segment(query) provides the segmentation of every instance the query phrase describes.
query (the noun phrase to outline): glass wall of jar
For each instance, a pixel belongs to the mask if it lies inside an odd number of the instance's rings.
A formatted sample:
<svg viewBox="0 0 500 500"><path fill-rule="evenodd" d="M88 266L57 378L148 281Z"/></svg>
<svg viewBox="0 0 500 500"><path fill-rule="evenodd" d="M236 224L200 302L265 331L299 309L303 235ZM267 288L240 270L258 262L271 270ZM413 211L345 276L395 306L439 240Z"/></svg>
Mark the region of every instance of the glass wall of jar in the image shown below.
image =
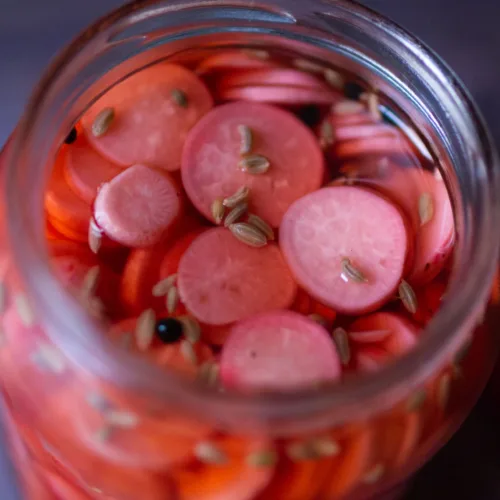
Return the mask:
<svg viewBox="0 0 500 500"><path fill-rule="evenodd" d="M496 355L497 344L487 320L493 318L499 290L491 292L497 267L500 181L494 150L477 110L453 73L426 47L391 22L349 1L200 2L180 0L134 2L96 23L71 44L46 71L2 157L2 196L1 282L2 315L1 382L5 399L5 421L11 442L11 453L27 498L153 499L312 500L360 499L387 492L399 485L445 443L470 410L487 380ZM62 142L87 108L118 81L159 61L176 62L193 70L209 58L235 52L320 74L346 92L345 81L356 82L357 93L376 91L378 112L406 133L420 156L437 170L449 189L455 220L455 250L448 268L448 288L438 313L426 327L414 349L378 372L305 391L246 394L224 391L158 369L103 338L101 325L55 278L48 254L43 199L47 176Z"/></svg>

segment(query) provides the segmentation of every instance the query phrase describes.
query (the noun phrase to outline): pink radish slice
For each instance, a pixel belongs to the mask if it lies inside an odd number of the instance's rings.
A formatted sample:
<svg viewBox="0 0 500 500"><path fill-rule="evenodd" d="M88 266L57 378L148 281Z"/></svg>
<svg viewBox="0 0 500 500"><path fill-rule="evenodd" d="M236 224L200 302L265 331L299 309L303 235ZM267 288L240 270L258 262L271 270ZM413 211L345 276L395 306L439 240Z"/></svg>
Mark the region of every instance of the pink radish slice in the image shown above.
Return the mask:
<svg viewBox="0 0 500 500"><path fill-rule="evenodd" d="M362 113L343 114L339 114L331 113L329 116L329 120L332 125L334 129L346 126L368 125L372 125L376 123L373 117L370 113L366 112L360 112Z"/></svg>
<svg viewBox="0 0 500 500"><path fill-rule="evenodd" d="M66 181L76 194L82 198L85 202L89 203L93 202L97 193L98 189L103 183L107 182L120 173L122 169L99 154L92 148L84 136L80 135L75 143L71 144L67 150L66 160L64 166L64 174Z"/></svg>
<svg viewBox="0 0 500 500"><path fill-rule="evenodd" d="M68 185L64 176L64 164L68 145L63 145L56 157L52 171L49 179L47 185L44 198L44 203L49 222L56 230L67 238L73 239L79 241L88 241L89 221L92 213L90 204L82 200Z"/></svg>
<svg viewBox="0 0 500 500"><path fill-rule="evenodd" d="M210 361L214 359L213 352L204 342L200 341L193 345L195 354L199 363L195 364L182 353L182 345L181 341L172 343L167 345L163 343L155 337L149 346L145 347L138 344L138 336L136 335L137 325L137 317L125 319L113 324L108 331L109 338L115 343L127 349L143 355L158 366L176 371L185 375L194 376L197 370L197 365L201 364L206 361ZM158 317L167 316L167 314L163 314Z"/></svg>
<svg viewBox="0 0 500 500"><path fill-rule="evenodd" d="M228 89L236 87L255 86L288 86L318 89L325 91L331 91L331 87L323 81L308 73L290 69L278 69L263 69L235 72L225 75L219 80L218 88L223 88Z"/></svg>
<svg viewBox="0 0 500 500"><path fill-rule="evenodd" d="M232 326L231 324L219 326L202 324L201 326L202 334L202 339L207 343L214 346L220 346L224 345L229 335Z"/></svg>
<svg viewBox="0 0 500 500"><path fill-rule="evenodd" d="M203 342L199 341L192 345L194 354L193 359L189 359L183 352L183 345L181 342L169 345L165 345L153 351L150 356L157 365L163 368L175 371L186 376L193 377L197 374L199 366L205 362L214 360L214 356L212 350Z"/></svg>
<svg viewBox="0 0 500 500"><path fill-rule="evenodd" d="M443 280L436 280L415 291L417 299L418 307L416 314L414 315L412 319L425 327L438 311L442 304L447 288L447 282Z"/></svg>
<svg viewBox="0 0 500 500"><path fill-rule="evenodd" d="M437 276L444 266L454 246L454 219L450 199L444 182L438 179L430 172L417 168L403 168L392 165L383 179L372 178L368 170L361 168L359 175L365 181L376 186L376 188L396 202L407 214L411 220L415 236L414 257L413 264L407 280L413 285L423 285L428 283ZM429 196L433 209L433 214L429 221L422 225L419 212L419 205L422 195Z"/></svg>
<svg viewBox="0 0 500 500"><path fill-rule="evenodd" d="M98 100L83 117L82 122L86 134L92 146L101 154L119 165L128 166L137 163L143 163L170 171L177 170L180 166L181 155L185 139L189 131L212 106L213 102L210 93L201 80L193 73L180 66L169 64L159 64L135 74L111 89ZM92 132L92 126L97 115L107 107L114 108L115 117L105 134L95 138ZM180 91L185 96L185 105L176 101L174 93Z"/></svg>
<svg viewBox="0 0 500 500"><path fill-rule="evenodd" d="M432 219L420 227L416 233L415 254L413 270L407 279L413 284L423 285L431 282L443 268L454 247L455 239L454 221L453 212L448 192L444 182L437 180L430 172L425 172L424 176L428 181L428 188L433 200L434 212Z"/></svg>
<svg viewBox="0 0 500 500"><path fill-rule="evenodd" d="M196 70L196 73L201 75L213 71L245 69L250 69L271 68L276 66L276 64L270 61L251 56L251 54L244 51L228 51L223 53L210 56L202 61L198 66Z"/></svg>
<svg viewBox="0 0 500 500"><path fill-rule="evenodd" d="M298 282L313 296L336 311L348 314L359 314L375 310L392 297L401 279L409 246L407 231L404 219L397 207L384 198L369 190L357 187L337 186L322 189L303 197L291 206L285 215L280 228L280 244L285 258ZM349 259L351 265L364 274L367 282L359 282L348 278L342 266L343 259Z"/></svg>
<svg viewBox="0 0 500 500"><path fill-rule="evenodd" d="M337 380L341 372L340 360L331 338L323 327L299 314L291 311L276 311L248 319L237 324L233 327L222 351L220 365L220 373L223 384L231 388L260 389L298 389L320 382Z"/></svg>
<svg viewBox="0 0 500 500"><path fill-rule="evenodd" d="M322 89L295 87L273 86L256 86L235 87L227 89L221 89L217 96L220 100L235 101L243 100L250 101L294 106L310 104L332 104L340 99L338 93L329 89Z"/></svg>
<svg viewBox="0 0 500 500"><path fill-rule="evenodd" d="M335 138L338 141L344 141L367 138L372 138L382 136L398 136L399 134L395 128L384 124L361 124L357 125L352 125L337 127L334 132Z"/></svg>
<svg viewBox="0 0 500 500"><path fill-rule="evenodd" d="M385 135L373 137L363 137L342 142L335 146L335 153L340 160L345 160L356 157L366 157L372 155L397 155L412 156L413 154L405 138L399 132L392 135Z"/></svg>
<svg viewBox="0 0 500 500"><path fill-rule="evenodd" d="M352 341L356 342L365 343L370 343L381 342L387 338L391 334L390 330L386 329L386 330L357 331L349 331L349 337Z"/></svg>
<svg viewBox="0 0 500 500"><path fill-rule="evenodd" d="M184 151L182 165L182 180L188 196L197 209L211 221L211 205L215 199L228 197L243 186L250 188L250 209L274 227L279 226L284 213L293 202L302 196L319 188L323 180L324 168L324 159L317 140L309 129L289 112L267 105L245 102L238 102L217 107L201 120L189 135ZM270 169L264 174L252 175L239 169L241 138L237 128L242 124L251 128L253 139L252 153L265 156L270 162Z"/></svg>
<svg viewBox="0 0 500 500"><path fill-rule="evenodd" d="M392 313L380 312L356 320L349 328L349 337L351 341L351 350L357 368L363 371L372 371L379 368L396 357L404 354L416 345L419 330L417 326L402 316ZM363 332L378 331L386 331L390 332L381 339L374 340L371 335L363 336ZM353 334L360 332L356 336Z"/></svg>
<svg viewBox="0 0 500 500"><path fill-rule="evenodd" d="M182 302L191 313L201 322L213 325L225 325L270 310L289 307L294 299L297 288L295 283L277 245L271 244L261 248L253 248L237 240L226 228L215 228L198 236L184 254L179 264L177 284Z"/></svg>
<svg viewBox="0 0 500 500"><path fill-rule="evenodd" d="M137 328L137 317L131 317L129 318L123 319L111 325L107 333L108 337L115 343L128 349L132 347L139 352L139 348L137 342L138 337L135 333Z"/></svg>
<svg viewBox="0 0 500 500"><path fill-rule="evenodd" d="M108 183L104 184L100 190L94 204L94 216L97 223L104 233L113 240L126 246L135 247L152 245L160 241L179 216L181 211L181 203L180 194L173 180L167 173L141 165L136 165L124 171Z"/></svg>
<svg viewBox="0 0 500 500"><path fill-rule="evenodd" d="M374 372L379 370L381 366L385 365L389 357L386 351L377 346L366 346L352 357L354 361L354 366L356 371L365 372Z"/></svg>

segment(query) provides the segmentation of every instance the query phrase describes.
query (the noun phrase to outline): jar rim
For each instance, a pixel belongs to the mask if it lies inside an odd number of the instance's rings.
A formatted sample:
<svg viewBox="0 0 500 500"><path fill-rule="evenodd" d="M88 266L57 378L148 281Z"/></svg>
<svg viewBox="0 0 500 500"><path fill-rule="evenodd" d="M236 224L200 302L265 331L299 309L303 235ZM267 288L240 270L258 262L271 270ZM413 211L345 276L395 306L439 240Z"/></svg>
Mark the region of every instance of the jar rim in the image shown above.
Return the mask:
<svg viewBox="0 0 500 500"><path fill-rule="evenodd" d="M485 283L491 283L500 244L500 238L495 232L500 226L500 203L496 193L500 193L500 177L495 149L476 107L469 95L453 72L428 48L418 39L381 15L351 0L338 0L326 6L330 9L342 9L366 23L372 23L382 36L393 37L408 51L418 55L427 65L426 71L431 72L445 85L452 96L469 115L471 125L477 138L476 151L487 167L489 185L487 191L489 213L483 213L478 236L481 242L474 251L470 265L475 267L475 272L464 284L453 289L453 303L445 303L427 329L427 333L412 351L369 377L361 377L315 391L246 395L211 391L171 374L164 374L160 383L156 372L126 354L120 355L103 345L104 355L112 356L116 364L101 365L102 371L110 371L123 362L136 371L130 385L153 391L152 395L195 409L201 404L210 412L219 413L221 409L276 420L287 418L307 418L333 408L366 411L367 401L374 402L374 408L395 401L411 387L416 387L432 372L435 365L444 359L446 353L459 345L458 332L472 328L471 311L477 311L477 317L486 297ZM68 46L63 51L47 70L33 93L13 140L7 163L9 192L5 192L9 214L7 229L13 255L22 256L26 264L19 272L34 302L47 307L45 296L57 301L60 308L70 312L92 339L98 335L97 326L79 310L74 302L51 276L48 264L37 250L37 245L19 230L27 220L20 205L15 173L16 165L22 161L23 148L29 149L29 142L40 123L40 107L47 95L51 93L61 73L85 45L113 26L134 16L143 16L149 7L153 10L161 2L157 0L137 0L114 11L91 26ZM200 8L209 5L247 7L248 3L235 0L202 2L195 0L177 0L164 7L170 9ZM78 358L75 349L87 351L94 347L81 335L75 335L70 345L61 341L61 347L69 356ZM54 311L46 321L53 331L72 329L67 317ZM291 12L300 2L288 0L269 0L266 4ZM312 0L300 8L309 12L325 6L320 0ZM40 271L32 274L33 265Z"/></svg>

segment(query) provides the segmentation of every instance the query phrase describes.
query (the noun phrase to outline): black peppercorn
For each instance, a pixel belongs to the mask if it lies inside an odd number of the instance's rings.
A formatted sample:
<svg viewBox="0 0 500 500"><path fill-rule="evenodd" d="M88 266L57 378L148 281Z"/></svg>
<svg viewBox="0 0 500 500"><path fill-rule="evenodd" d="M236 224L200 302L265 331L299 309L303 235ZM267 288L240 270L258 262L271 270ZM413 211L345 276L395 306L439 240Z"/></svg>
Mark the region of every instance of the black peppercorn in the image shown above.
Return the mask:
<svg viewBox="0 0 500 500"><path fill-rule="evenodd" d="M317 126L320 122L323 116L322 110L318 106L308 105L310 106L305 106L301 108L298 112L298 117L307 125L311 127Z"/></svg>
<svg viewBox="0 0 500 500"><path fill-rule="evenodd" d="M344 86L344 93L345 97L351 100L358 100L363 92L365 91L363 87L357 83L355 82L346 82Z"/></svg>
<svg viewBox="0 0 500 500"><path fill-rule="evenodd" d="M162 342L167 344L174 343L179 341L183 335L183 328L181 322L174 318L162 318L157 321L155 327L155 331L157 336Z"/></svg>
<svg viewBox="0 0 500 500"><path fill-rule="evenodd" d="M70 132L66 138L64 142L67 144L71 144L75 142L77 138L77 131L75 127L73 127Z"/></svg>

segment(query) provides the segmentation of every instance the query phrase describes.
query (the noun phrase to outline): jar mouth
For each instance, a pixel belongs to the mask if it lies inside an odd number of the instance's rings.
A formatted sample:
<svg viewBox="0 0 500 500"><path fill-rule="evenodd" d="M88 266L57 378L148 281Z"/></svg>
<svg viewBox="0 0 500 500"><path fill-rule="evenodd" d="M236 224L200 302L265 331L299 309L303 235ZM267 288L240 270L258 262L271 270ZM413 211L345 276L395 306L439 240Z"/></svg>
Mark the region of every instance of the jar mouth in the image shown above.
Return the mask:
<svg viewBox="0 0 500 500"><path fill-rule="evenodd" d="M286 419L298 422L316 417L318 424L324 419L344 421L352 415L375 411L393 403L418 386L463 343L482 315L495 269L500 241L500 179L495 149L474 103L453 72L429 49L407 32L378 14L349 0L339 0L332 4L311 0L304 6L300 0L271 0L267 5L257 6L235 1L219 1L203 2L178 0L173 2L137 1L123 7L97 22L67 47L48 69L35 91L9 148L7 163L6 201L8 213L7 233L11 252L19 262L19 272L36 311L43 311L42 323L48 334L76 365L101 377L118 380L121 385L197 412L202 404L205 416L220 420L220 414L228 414L231 420L279 422ZM325 20L368 29L383 43L397 45L431 93L440 99L449 121L445 123L429 109L424 114L432 128L445 138L445 147L461 146L456 150L455 166L471 162L476 172L450 183L459 236L457 247L458 265L451 279L447 300L411 352L368 377L360 377L313 391L251 394L222 393L199 386L169 373L159 374L158 370L100 340L99 326L93 322L63 288L50 271L40 214L36 228L31 215L43 207L42 190L29 185L30 179L19 173L26 167L35 165L40 172L44 166L31 158L37 147L37 133L47 116L55 116L59 111L48 109L62 85L61 81L86 46L104 39L112 46L119 38L118 33L135 22L168 12L185 15L188 10L194 17L180 19L190 23L188 36L193 33L195 18L205 30L211 21L214 31L222 29L226 18L220 12L234 7L244 20L266 24L266 32L276 34L290 27L292 39L306 40L304 32L294 31L299 23L309 27L309 15L321 13L319 25ZM33 201L24 203L20 193L33 192ZM148 37L139 31L133 35L139 45ZM454 133L460 142L451 143L449 139ZM467 186L471 181L474 188L469 194ZM233 14L232 22L238 25L239 19ZM478 177L480 186L473 180Z"/></svg>

